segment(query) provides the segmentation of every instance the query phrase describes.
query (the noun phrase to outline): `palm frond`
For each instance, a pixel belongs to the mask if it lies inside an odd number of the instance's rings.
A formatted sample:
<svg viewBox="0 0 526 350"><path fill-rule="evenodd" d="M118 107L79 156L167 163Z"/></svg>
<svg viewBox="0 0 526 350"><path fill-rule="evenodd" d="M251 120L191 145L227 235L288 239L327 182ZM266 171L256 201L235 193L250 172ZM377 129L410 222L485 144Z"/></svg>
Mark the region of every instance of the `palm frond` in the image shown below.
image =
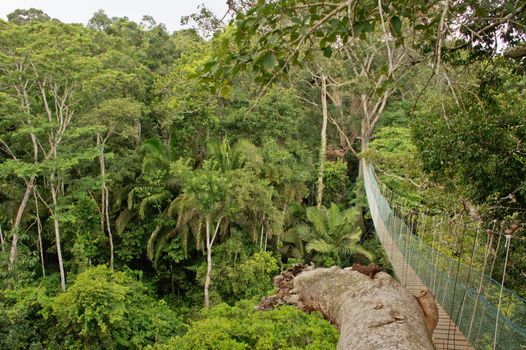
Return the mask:
<svg viewBox="0 0 526 350"><path fill-rule="evenodd" d="M328 253L334 250L334 246L333 245L322 240L314 240L312 241L307 243L306 248L307 252L309 252L313 251L324 254Z"/></svg>
<svg viewBox="0 0 526 350"><path fill-rule="evenodd" d="M147 154L151 154L164 155L165 153L165 146L162 140L158 138L150 138L152 139L145 140L140 148L143 153Z"/></svg>
<svg viewBox="0 0 526 350"><path fill-rule="evenodd" d="M326 211L327 224L329 233L330 232L334 232L335 231L345 224L345 219L341 212L341 211L337 204L331 203L331 207Z"/></svg>
<svg viewBox="0 0 526 350"><path fill-rule="evenodd" d="M161 255L162 251L168 240L168 238L164 235L158 239L155 251L155 255L153 260L153 264L156 269L158 266L158 262Z"/></svg>
<svg viewBox="0 0 526 350"><path fill-rule="evenodd" d="M347 242L347 244L341 245L338 250L342 253L345 254L352 254L350 253L363 255L366 257L371 261L375 261L375 257L374 254L369 251L362 246L353 242Z"/></svg>
<svg viewBox="0 0 526 350"><path fill-rule="evenodd" d="M300 224L294 227L294 228L299 239L303 241L308 241L312 240L316 238L310 226L306 224Z"/></svg>
<svg viewBox="0 0 526 350"><path fill-rule="evenodd" d="M362 234L362 232L360 228L358 227L359 228L355 228L353 232L342 237L342 240L348 240L352 242L359 242L361 238Z"/></svg>
<svg viewBox="0 0 526 350"><path fill-rule="evenodd" d="M293 247L289 250L288 255L293 258L299 259L303 258L302 248L301 250L301 248Z"/></svg>
<svg viewBox="0 0 526 350"><path fill-rule="evenodd" d="M133 218L134 214L132 211L127 208L126 208L122 211L121 211L118 217L115 222L116 234L120 235L123 233L126 226L132 218Z"/></svg>
<svg viewBox="0 0 526 350"><path fill-rule="evenodd" d="M361 214L360 214L359 210L355 207L344 210L342 213L342 217L343 216L346 222L353 224L353 225L357 223Z"/></svg>
<svg viewBox="0 0 526 350"><path fill-rule="evenodd" d="M171 193L167 190L163 190L162 192L156 193L144 198L141 202L139 209L139 215L141 219L145 219L146 211L150 205L156 204L160 204L165 201L171 197Z"/></svg>
<svg viewBox="0 0 526 350"><path fill-rule="evenodd" d="M317 209L319 208L313 207L309 207L306 211L308 221L313 224L316 230L319 234L321 237L325 237L327 235L326 216L325 212L325 208Z"/></svg>
<svg viewBox="0 0 526 350"><path fill-rule="evenodd" d="M131 210L133 208L135 197L135 193L137 190L138 189L134 188L128 193L127 205L128 203L128 210Z"/></svg>
<svg viewBox="0 0 526 350"><path fill-rule="evenodd" d="M149 239L147 243L147 256L152 262L154 258L154 247L155 243L157 240L161 227L157 225L154 230L151 234Z"/></svg>

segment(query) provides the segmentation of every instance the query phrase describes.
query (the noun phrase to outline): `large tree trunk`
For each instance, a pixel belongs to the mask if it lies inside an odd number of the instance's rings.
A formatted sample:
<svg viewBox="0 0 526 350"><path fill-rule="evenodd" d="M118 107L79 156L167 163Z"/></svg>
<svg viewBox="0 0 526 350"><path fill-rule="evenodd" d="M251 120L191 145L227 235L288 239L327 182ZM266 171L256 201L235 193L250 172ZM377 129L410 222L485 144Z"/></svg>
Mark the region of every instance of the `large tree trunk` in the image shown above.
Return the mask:
<svg viewBox="0 0 526 350"><path fill-rule="evenodd" d="M321 80L322 78L321 100L322 104L322 122L321 137L319 157L318 187L317 194L317 208L321 208L324 188L324 183L323 183L327 144L326 135L328 117L327 102L327 95L326 76L322 75Z"/></svg>
<svg viewBox="0 0 526 350"><path fill-rule="evenodd" d="M304 311L319 311L339 329L340 335L338 350L358 349L363 350L393 350L397 349L412 350L430 350L435 349L431 339L432 332L438 318L438 309L430 293L425 294L427 299L419 300L391 276L382 272L376 273L377 270L365 267L356 272L350 268L342 269L338 267L313 269L308 268L302 272L302 268L295 267L274 279L279 293L264 300L258 309L268 309L279 303L295 304Z"/></svg>

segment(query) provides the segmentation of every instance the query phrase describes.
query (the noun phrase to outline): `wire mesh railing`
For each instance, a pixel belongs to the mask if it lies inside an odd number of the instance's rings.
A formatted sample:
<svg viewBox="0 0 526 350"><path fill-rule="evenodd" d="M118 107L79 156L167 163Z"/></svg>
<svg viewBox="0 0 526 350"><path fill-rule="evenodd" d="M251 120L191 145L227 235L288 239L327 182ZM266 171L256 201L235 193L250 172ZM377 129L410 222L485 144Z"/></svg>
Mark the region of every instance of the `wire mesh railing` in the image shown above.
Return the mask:
<svg viewBox="0 0 526 350"><path fill-rule="evenodd" d="M526 349L526 300L516 294L491 277L494 273L496 257L500 246L512 244L511 240L498 234L492 235L482 234L478 225L448 220L442 216L419 213L392 205L388 199L390 196L377 178L371 165L367 164L364 168L366 192L369 200L373 199L377 209L376 213L404 258L404 263L412 268L424 284L431 290L437 301L465 336L471 346L477 349L491 349L514 350Z"/></svg>

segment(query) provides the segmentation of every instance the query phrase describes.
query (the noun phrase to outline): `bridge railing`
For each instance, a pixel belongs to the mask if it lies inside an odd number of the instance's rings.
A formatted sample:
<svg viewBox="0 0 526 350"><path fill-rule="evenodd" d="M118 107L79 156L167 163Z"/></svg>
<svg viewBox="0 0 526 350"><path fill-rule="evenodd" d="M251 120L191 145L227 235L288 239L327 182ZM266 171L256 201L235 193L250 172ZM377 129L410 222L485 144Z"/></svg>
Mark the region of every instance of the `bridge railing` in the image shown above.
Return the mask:
<svg viewBox="0 0 526 350"><path fill-rule="evenodd" d="M451 245L444 243L447 237L451 238L451 232L443 232L456 229L450 225L446 225L435 217L420 215L412 211L405 215L397 208L391 205L384 194L385 190L377 178L372 166L366 163L364 172L367 197L375 202L377 209L376 215L381 219L389 234L403 256L406 264L414 270L421 280L431 291L441 306L464 334L470 345L476 349L491 349L514 350L526 349L526 301L509 289L501 288L501 284L487 274L492 263L488 258L489 254L478 258L477 265L483 264L484 271L477 270L473 265L469 266L461 262L460 257L453 256L447 252ZM476 238L473 247L477 244Z"/></svg>

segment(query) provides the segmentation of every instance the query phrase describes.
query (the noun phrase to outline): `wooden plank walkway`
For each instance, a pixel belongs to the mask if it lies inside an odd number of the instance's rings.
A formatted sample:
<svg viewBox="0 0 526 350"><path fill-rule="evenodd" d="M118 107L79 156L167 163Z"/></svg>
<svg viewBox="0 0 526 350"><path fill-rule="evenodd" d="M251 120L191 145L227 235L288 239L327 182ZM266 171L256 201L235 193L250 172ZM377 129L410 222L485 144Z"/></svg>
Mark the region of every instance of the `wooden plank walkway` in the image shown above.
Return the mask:
<svg viewBox="0 0 526 350"><path fill-rule="evenodd" d="M427 288L412 268L406 262L402 253L398 248L381 217L375 202L372 199L372 194L368 194L368 201L375 228L384 249L392 265L396 277L411 292L416 295L420 294L420 291ZM457 327L440 305L438 305L439 313L439 321L433 335L433 341L437 350L474 350L469 344L464 335Z"/></svg>

